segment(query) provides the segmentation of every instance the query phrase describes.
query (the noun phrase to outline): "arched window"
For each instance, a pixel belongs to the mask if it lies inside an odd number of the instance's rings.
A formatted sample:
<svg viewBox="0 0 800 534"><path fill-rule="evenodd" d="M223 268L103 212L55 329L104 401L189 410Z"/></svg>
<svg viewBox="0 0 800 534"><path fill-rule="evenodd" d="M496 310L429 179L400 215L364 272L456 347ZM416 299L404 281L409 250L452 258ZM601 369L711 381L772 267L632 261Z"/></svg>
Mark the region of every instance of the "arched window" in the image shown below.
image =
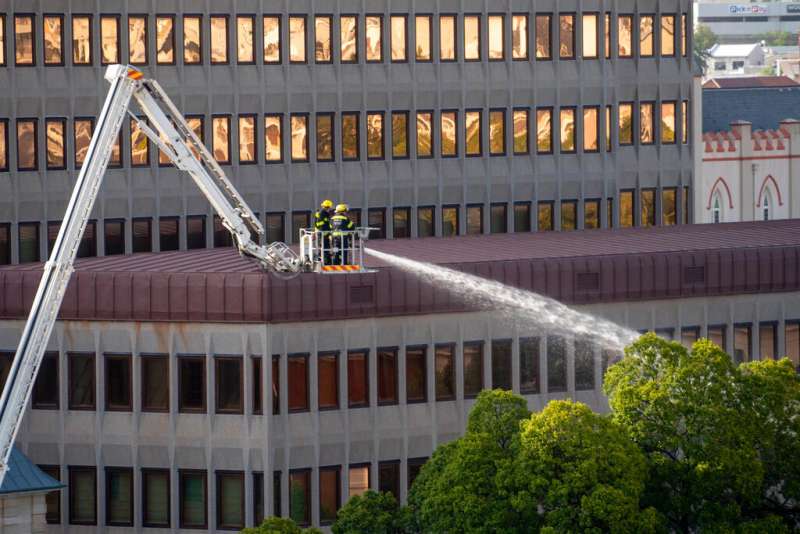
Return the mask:
<svg viewBox="0 0 800 534"><path fill-rule="evenodd" d="M768 187L764 192L762 205L763 219L765 221L770 221L771 212L770 212L772 204L771 193Z"/></svg>
<svg viewBox="0 0 800 534"><path fill-rule="evenodd" d="M718 191L714 196L713 206L712 211L713 223L717 224L722 221L722 211L720 198L720 194Z"/></svg>

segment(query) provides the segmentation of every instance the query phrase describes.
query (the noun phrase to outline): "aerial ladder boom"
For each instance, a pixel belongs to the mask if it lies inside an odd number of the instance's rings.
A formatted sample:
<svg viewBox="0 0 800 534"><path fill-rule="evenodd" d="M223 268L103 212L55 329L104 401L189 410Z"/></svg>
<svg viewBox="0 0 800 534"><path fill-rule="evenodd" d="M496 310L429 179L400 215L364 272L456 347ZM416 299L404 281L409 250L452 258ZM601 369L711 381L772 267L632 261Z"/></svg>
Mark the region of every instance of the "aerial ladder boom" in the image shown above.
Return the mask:
<svg viewBox="0 0 800 534"><path fill-rule="evenodd" d="M240 253L256 260L268 271L291 274L316 268L306 259L302 259L283 243L277 242L264 247L252 239L251 233L264 234L263 227L206 148L156 81L143 78L142 72L132 67L121 65L108 66L105 76L111 86L100 115L49 259L44 265L43 274L24 328L0 401L0 485L7 473L9 457L45 351L72 273L75 257L92 210L116 140L132 99L136 100L148 122L131 115L145 135L161 149L176 167L188 173L220 216L223 226L231 232Z"/></svg>

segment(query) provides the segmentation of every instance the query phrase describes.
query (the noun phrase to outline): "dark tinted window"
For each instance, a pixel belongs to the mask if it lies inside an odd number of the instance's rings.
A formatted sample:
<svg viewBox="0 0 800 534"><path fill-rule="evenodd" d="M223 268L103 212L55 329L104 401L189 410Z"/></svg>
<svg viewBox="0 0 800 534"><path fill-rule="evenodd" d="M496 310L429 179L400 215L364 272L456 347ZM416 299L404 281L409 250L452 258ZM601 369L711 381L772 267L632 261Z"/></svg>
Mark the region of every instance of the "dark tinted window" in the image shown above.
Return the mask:
<svg viewBox="0 0 800 534"><path fill-rule="evenodd" d="M477 396L483 388L483 342L472 342L463 344L464 387L464 393L465 397L472 397Z"/></svg>
<svg viewBox="0 0 800 534"><path fill-rule="evenodd" d="M539 338L528 338L526 339L520 339L520 391L524 394L536 394L540 393L540 371L539 367L540 357L540 342Z"/></svg>
<svg viewBox="0 0 800 534"><path fill-rule="evenodd" d="M566 391L567 386L566 344L563 337L557 336L548 336L547 341L548 390L550 392L561 392Z"/></svg>
<svg viewBox="0 0 800 534"><path fill-rule="evenodd" d="M330 524L335 520L340 504L340 466L322 467L319 472L319 499L320 521L323 524Z"/></svg>
<svg viewBox="0 0 800 534"><path fill-rule="evenodd" d="M116 255L120 255L125 253L124 226L124 221L120 220L113 220L104 222L105 232L105 256Z"/></svg>
<svg viewBox="0 0 800 534"><path fill-rule="evenodd" d="M151 252L152 250L152 220L148 218L143 218L141 219L134 219L132 222L132 253Z"/></svg>
<svg viewBox="0 0 800 534"><path fill-rule="evenodd" d="M348 354L348 404L350 408L366 406L369 404L368 351L350 351Z"/></svg>
<svg viewBox="0 0 800 534"><path fill-rule="evenodd" d="M146 527L170 527L170 479L169 470L165 469L142 469L142 509L143 525Z"/></svg>
<svg viewBox="0 0 800 534"><path fill-rule="evenodd" d="M311 520L310 483L311 471L308 469L290 471L289 480L289 502L290 518L299 525L305 526L309 524Z"/></svg>
<svg viewBox="0 0 800 534"><path fill-rule="evenodd" d="M243 403L242 386L243 382L242 369L242 358L238 357L230 358L223 358L219 357L215 359L216 377L216 409L218 413L243 413Z"/></svg>
<svg viewBox="0 0 800 534"><path fill-rule="evenodd" d="M217 472L217 529L236 530L244 529L245 517L244 473L240 472Z"/></svg>
<svg viewBox="0 0 800 534"><path fill-rule="evenodd" d="M309 409L308 380L308 355L304 354L298 355L290 355L288 359L288 402L290 411L305 411Z"/></svg>
<svg viewBox="0 0 800 534"><path fill-rule="evenodd" d="M59 409L59 362L58 353L46 353L43 359L38 372L32 394L32 406L36 409Z"/></svg>
<svg viewBox="0 0 800 534"><path fill-rule="evenodd" d="M407 402L425 402L427 398L426 363L426 347L414 347L406 349L406 390Z"/></svg>
<svg viewBox="0 0 800 534"><path fill-rule="evenodd" d="M512 349L510 340L505 340L501 341L492 341L492 389L512 390L512 376L511 355Z"/></svg>
<svg viewBox="0 0 800 534"><path fill-rule="evenodd" d="M320 410L327 409L338 409L338 353L322 353L318 355L318 401Z"/></svg>
<svg viewBox="0 0 800 534"><path fill-rule="evenodd" d="M203 529L207 528L207 479L205 471L179 471L180 528L198 528Z"/></svg>
<svg viewBox="0 0 800 534"><path fill-rule="evenodd" d="M69 475L68 489L69 497L69 520L70 524L79 525L97 525L97 512L96 469L93 467L85 467L69 466Z"/></svg>
<svg viewBox="0 0 800 534"><path fill-rule="evenodd" d="M142 376L142 411L167 411L169 408L169 364L167 356L141 356Z"/></svg>
<svg viewBox="0 0 800 534"><path fill-rule="evenodd" d="M176 217L162 217L159 221L159 231L160 251L174 251L179 249L179 219Z"/></svg>
<svg viewBox="0 0 800 534"><path fill-rule="evenodd" d="M378 358L378 400L380 404L393 404L398 402L397 381L398 374L397 357L397 349L379 349L377 354Z"/></svg>
<svg viewBox="0 0 800 534"><path fill-rule="evenodd" d="M83 410L93 410L95 407L95 371L94 354L69 354L68 358L69 366L69 405L70 409Z"/></svg>
<svg viewBox="0 0 800 534"><path fill-rule="evenodd" d="M179 410L183 412L206 412L206 394L205 357L179 357Z"/></svg>
<svg viewBox="0 0 800 534"><path fill-rule="evenodd" d="M132 409L131 392L131 357L128 355L106 356L105 362L106 366L105 372L106 384L106 409L112 411L129 411Z"/></svg>
<svg viewBox="0 0 800 534"><path fill-rule="evenodd" d="M263 389L262 384L263 384L262 373L262 357L254 357L251 359L252 365L252 407L254 415L263 413L263 408L262 393Z"/></svg>
<svg viewBox="0 0 800 534"><path fill-rule="evenodd" d="M451 400L455 398L455 376L454 345L440 345L436 347L435 352L436 401Z"/></svg>
<svg viewBox="0 0 800 534"><path fill-rule="evenodd" d="M397 500L400 498L399 486L400 478L400 462L398 461L379 462L379 492L391 492Z"/></svg>
<svg viewBox="0 0 800 534"><path fill-rule="evenodd" d="M576 390L591 390L595 388L594 365L594 345L586 340L577 340L575 343L575 384Z"/></svg>
<svg viewBox="0 0 800 534"><path fill-rule="evenodd" d="M133 473L131 468L120 468L108 467L106 470L106 524L117 526L133 526L133 507L134 503L133 482Z"/></svg>
<svg viewBox="0 0 800 534"><path fill-rule="evenodd" d="M190 216L186 218L187 236L187 249L192 250L206 248L206 239L205 216Z"/></svg>

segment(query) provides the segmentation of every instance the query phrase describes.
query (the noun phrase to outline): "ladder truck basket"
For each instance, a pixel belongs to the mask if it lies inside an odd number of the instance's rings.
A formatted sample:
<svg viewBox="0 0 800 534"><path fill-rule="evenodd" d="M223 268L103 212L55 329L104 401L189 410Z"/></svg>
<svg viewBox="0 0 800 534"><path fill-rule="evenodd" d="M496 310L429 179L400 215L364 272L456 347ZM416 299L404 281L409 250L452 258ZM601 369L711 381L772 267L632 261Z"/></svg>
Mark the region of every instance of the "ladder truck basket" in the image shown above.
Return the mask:
<svg viewBox="0 0 800 534"><path fill-rule="evenodd" d="M326 274L338 274L359 272L363 273L376 272L364 266L364 245L374 228L365 227L347 232L337 232L300 229L300 255L301 261L310 271Z"/></svg>

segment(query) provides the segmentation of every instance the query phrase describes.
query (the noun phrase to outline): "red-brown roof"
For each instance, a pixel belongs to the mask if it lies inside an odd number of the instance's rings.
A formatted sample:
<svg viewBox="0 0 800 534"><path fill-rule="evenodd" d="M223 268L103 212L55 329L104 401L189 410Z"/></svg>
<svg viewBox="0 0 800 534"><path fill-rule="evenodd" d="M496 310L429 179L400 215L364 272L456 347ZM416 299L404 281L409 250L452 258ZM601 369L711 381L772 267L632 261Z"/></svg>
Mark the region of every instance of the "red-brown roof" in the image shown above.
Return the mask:
<svg viewBox="0 0 800 534"><path fill-rule="evenodd" d="M703 85L703 89L739 89L762 88L775 88L796 87L800 86L800 83L787 76L753 76L749 77L713 78L706 81Z"/></svg>
<svg viewBox="0 0 800 534"><path fill-rule="evenodd" d="M447 265L550 296L567 303L589 303L800 290L800 220L786 221L551 233L535 233L431 239L375 241L368 245L378 250L427 262ZM100 320L248 322L271 323L459 311L466 309L443 288L428 288L413 276L370 258L367 265L379 268L379 273L348 275L305 274L288 281L261 272L254 262L240 257L233 249L209 250L110 257L79 260L60 313L63 319ZM22 318L28 310L40 278L41 264L0 268L0 318Z"/></svg>

